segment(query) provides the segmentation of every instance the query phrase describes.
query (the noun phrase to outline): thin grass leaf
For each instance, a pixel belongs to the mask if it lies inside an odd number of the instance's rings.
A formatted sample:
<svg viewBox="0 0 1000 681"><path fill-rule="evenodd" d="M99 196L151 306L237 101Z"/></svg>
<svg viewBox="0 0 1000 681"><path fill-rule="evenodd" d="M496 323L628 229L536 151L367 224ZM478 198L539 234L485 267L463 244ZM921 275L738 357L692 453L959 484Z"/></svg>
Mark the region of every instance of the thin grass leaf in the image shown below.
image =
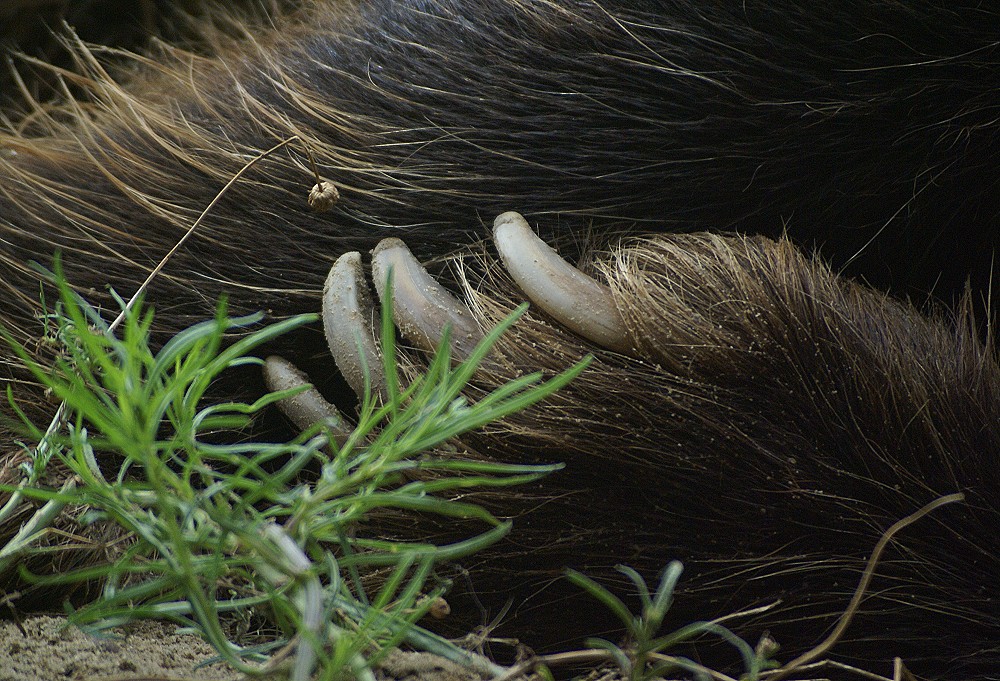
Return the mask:
<svg viewBox="0 0 1000 681"><path fill-rule="evenodd" d="M626 627L631 633L635 628L635 618L621 599L614 595L607 589L589 577L577 571L570 569L565 572L566 577L574 584L583 589L592 597L607 607Z"/></svg>

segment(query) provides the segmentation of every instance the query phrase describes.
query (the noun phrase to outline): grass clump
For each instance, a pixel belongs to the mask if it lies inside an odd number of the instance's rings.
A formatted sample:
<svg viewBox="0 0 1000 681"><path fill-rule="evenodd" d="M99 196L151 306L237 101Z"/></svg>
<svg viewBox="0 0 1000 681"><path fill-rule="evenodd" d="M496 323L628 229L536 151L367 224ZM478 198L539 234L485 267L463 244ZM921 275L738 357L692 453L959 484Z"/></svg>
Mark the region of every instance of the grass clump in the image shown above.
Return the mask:
<svg viewBox="0 0 1000 681"><path fill-rule="evenodd" d="M617 666L626 681L646 681L659 678L673 678L673 674L680 672L702 681L720 678L719 674L688 658L668 652L687 642L706 635L718 636L735 648L743 659L744 673L740 678L746 681L757 681L765 671L776 669L779 665L770 658L778 649L766 636L756 649L722 625L720 621L701 621L692 623L665 634L660 633L674 597L674 592L683 569L680 562L672 561L662 572L656 589L652 592L643 577L631 567L620 565L616 569L630 580L640 598L639 611L635 613L617 596L588 576L573 570L567 570L567 578L614 613L625 627L627 641L622 645L600 638L587 639L587 645L604 652Z"/></svg>
<svg viewBox="0 0 1000 681"><path fill-rule="evenodd" d="M94 309L72 291L55 269L60 298L48 322L63 350L51 368L40 365L7 334L7 340L37 380L64 403L58 427L45 432L25 419L29 434L36 442L21 485L6 488L13 498L0 512L0 521L25 497L46 502L16 537L0 550L0 573L39 550L37 542L56 515L66 507L83 508L79 523L115 523L134 539L116 562L33 579L45 583L71 583L100 579L104 585L100 599L72 613L69 621L84 627L108 627L136 617L167 618L205 637L229 665L252 674L286 661L292 679L334 678L346 673L372 680L369 664L378 651L404 640L494 675L501 669L413 626L442 592L428 581L435 564L474 552L502 537L510 528L478 505L448 498L448 493L469 487L503 487L537 479L559 466L524 466L470 460L432 453L448 439L535 402L565 384L583 368L583 364L545 383L537 373L524 377L471 405L460 394L496 338L515 320L517 313L489 335L469 361L452 368L445 340L424 377L402 388L398 379L391 333L383 335L389 400L381 406L366 398L356 431L338 447L320 424L288 442L234 442L217 436L245 428L256 413L299 389L266 395L253 402L207 403L208 387L226 370L262 362L250 354L256 347L317 318L310 314L256 329L260 316L230 318L222 300L214 318L181 332L157 350L152 343L153 311L139 303L127 312L118 338ZM365 537L358 531L359 523L384 508L481 521L484 531L450 545ZM223 617L250 608L267 615L281 633L271 644L246 649L227 635ZM60 489L45 489L39 482L55 460L70 472ZM361 577L376 566L388 575L371 594ZM388 302L382 316L390 324Z"/></svg>

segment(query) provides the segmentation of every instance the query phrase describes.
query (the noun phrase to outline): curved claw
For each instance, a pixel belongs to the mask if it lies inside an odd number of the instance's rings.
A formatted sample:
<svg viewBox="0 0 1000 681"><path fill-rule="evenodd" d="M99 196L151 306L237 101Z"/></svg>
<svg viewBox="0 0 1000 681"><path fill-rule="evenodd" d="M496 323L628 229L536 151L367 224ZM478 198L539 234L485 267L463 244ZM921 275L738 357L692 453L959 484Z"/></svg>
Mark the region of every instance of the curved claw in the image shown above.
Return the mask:
<svg viewBox="0 0 1000 681"><path fill-rule="evenodd" d="M339 444L343 444L351 434L352 428L336 408L325 400L315 388L310 388L292 397L285 398L278 402L279 409L300 429L305 430L321 420L326 423L333 439ZM270 356L265 360L263 371L266 384L269 390L274 392L294 388L309 383L308 377L291 363L279 356Z"/></svg>
<svg viewBox="0 0 1000 681"><path fill-rule="evenodd" d="M384 378L380 351L375 341L375 334L372 327L373 307L361 264L360 253L350 252L341 256L331 268L324 286L322 301L322 316L327 342L336 364L356 395L363 396L365 391L366 375L369 378L372 394L384 396Z"/></svg>
<svg viewBox="0 0 1000 681"><path fill-rule="evenodd" d="M482 332L468 309L432 278L413 256L401 240L394 238L382 240L373 251L372 263L373 279L380 297L384 297L388 271L393 268L392 303L395 323L405 337L426 351L434 351L440 342L445 325L451 325L451 353L453 358L460 360L467 358L483 337Z"/></svg>
<svg viewBox="0 0 1000 681"><path fill-rule="evenodd" d="M625 323L608 289L566 262L550 247L535 235L523 217L515 212L506 212L497 217L494 223L494 240L506 269L528 298L571 331L608 349L627 354L634 352Z"/></svg>

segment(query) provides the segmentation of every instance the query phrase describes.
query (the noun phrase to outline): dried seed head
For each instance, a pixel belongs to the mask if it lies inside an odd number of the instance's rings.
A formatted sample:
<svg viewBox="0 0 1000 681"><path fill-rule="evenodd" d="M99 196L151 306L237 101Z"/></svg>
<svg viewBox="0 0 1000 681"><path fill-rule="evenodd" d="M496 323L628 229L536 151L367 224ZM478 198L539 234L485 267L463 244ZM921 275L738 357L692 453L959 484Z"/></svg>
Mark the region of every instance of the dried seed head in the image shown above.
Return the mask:
<svg viewBox="0 0 1000 681"><path fill-rule="evenodd" d="M434 599L427 612L430 617L440 620L448 617L451 613L451 608L448 602L444 598L439 596Z"/></svg>
<svg viewBox="0 0 1000 681"><path fill-rule="evenodd" d="M311 209L316 212L325 212L338 202L339 198L339 191L333 183L322 178L318 183L314 185L310 191L308 199L308 203Z"/></svg>

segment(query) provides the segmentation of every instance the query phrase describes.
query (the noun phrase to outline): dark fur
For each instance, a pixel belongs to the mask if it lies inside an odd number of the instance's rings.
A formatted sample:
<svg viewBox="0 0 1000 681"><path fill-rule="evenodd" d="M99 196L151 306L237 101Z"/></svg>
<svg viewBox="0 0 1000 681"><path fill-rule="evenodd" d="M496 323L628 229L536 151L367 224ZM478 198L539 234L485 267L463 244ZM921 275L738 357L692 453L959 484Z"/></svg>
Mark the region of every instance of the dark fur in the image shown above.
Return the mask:
<svg viewBox="0 0 1000 681"><path fill-rule="evenodd" d="M1000 219L997 165L998 15L978 2L635 3L391 2L361 3L319 2L297 20L234 45L220 38L212 60L164 47L118 87L87 50L78 49L81 76L65 75L92 95L55 109L39 106L17 132L0 139L0 313L28 337L39 284L26 264L61 249L72 282L99 290L107 282L127 296L245 160L294 132L303 136L343 198L331 214L309 214L302 205L310 181L300 154L271 157L231 191L153 287L164 334L209 314L220 291L229 291L237 311L266 310L277 317L312 309L332 257L392 233L425 256L450 251L503 210L520 210L550 235L625 230L784 232L808 248L815 246L838 267L900 295L933 293L951 303L970 278L975 291L986 293ZM837 608L880 529L937 493L963 488L970 504L926 522L888 571L903 600L953 605L954 611L874 619L857 635L925 641L932 626L943 640L937 649L919 642L913 649L937 659L917 668L941 675L967 664L966 678L986 678L997 664L997 622L977 581L997 572L997 547L975 530L996 525L995 371L992 348L978 347L968 321L953 336L892 303L848 295L829 329L807 295L774 320L767 333L788 343L747 348L735 357L675 357L659 326L646 332L663 370L645 374L626 364L611 386L651 380L642 391L691 380L708 392L684 406L683 456L671 458L672 410L655 405L625 420L636 453L635 478L614 494L690 524L688 533L658 533L665 521L640 520L657 531L649 564L675 555L692 562L696 586L714 578L701 562L715 555L720 578L740 570L725 547L738 542L736 560L778 552L774 563L751 562L753 596L788 590L792 618L804 592L813 592L823 613ZM602 408L593 418L602 434L609 424L604 402L573 392L573 409ZM578 485L607 482L609 470L589 458ZM703 340L707 348L747 342L745 327ZM727 580L720 611L747 605ZM317 336L291 340L298 356L315 354ZM747 300L763 306L775 292L766 287ZM809 645L802 626L792 626L792 644ZM710 298L689 304L705 314L717 308ZM700 282L689 280L680 297L700 295ZM596 434L581 428L581 449L592 448ZM668 460L681 471L651 478ZM856 355L877 340L891 349ZM789 387L788 400L757 405ZM865 385L855 397L844 371ZM705 535L698 547L686 545L691 533ZM894 590L872 609L891 607ZM944 584L946 602L928 591Z"/></svg>
<svg viewBox="0 0 1000 681"><path fill-rule="evenodd" d="M731 623L752 639L765 628L791 651L822 638L850 598L876 541L892 523L939 496L962 489L966 504L945 509L903 532L887 555L859 617L834 655L888 673L887 656L900 655L918 673L934 678L996 678L999 621L991 579L1000 564L1000 542L990 529L1000 523L1000 472L993 463L1000 448L1000 366L972 329L967 309L959 320L923 316L911 307L833 275L825 266L806 258L788 242L697 234L652 238L596 255L592 269L610 285L639 353L635 358L600 351L533 312L500 341L498 356L480 378L483 391L496 387L525 366L557 371L591 351L597 353L591 370L547 402L465 443L500 459L521 458L533 450L541 461L566 461L567 469L541 483L548 500L516 525L515 545L501 564L511 571L485 602L503 600L505 587L539 592L514 610L516 630L568 636L592 633L601 612L579 600L561 605L574 591L555 581L554 565L567 564L614 581L613 564L623 560L652 578L668 557L682 557L686 566L683 594L676 603L673 626L783 599L781 607L747 623ZM487 259L462 268L471 307L487 327L503 318L521 299L496 262Z"/></svg>

